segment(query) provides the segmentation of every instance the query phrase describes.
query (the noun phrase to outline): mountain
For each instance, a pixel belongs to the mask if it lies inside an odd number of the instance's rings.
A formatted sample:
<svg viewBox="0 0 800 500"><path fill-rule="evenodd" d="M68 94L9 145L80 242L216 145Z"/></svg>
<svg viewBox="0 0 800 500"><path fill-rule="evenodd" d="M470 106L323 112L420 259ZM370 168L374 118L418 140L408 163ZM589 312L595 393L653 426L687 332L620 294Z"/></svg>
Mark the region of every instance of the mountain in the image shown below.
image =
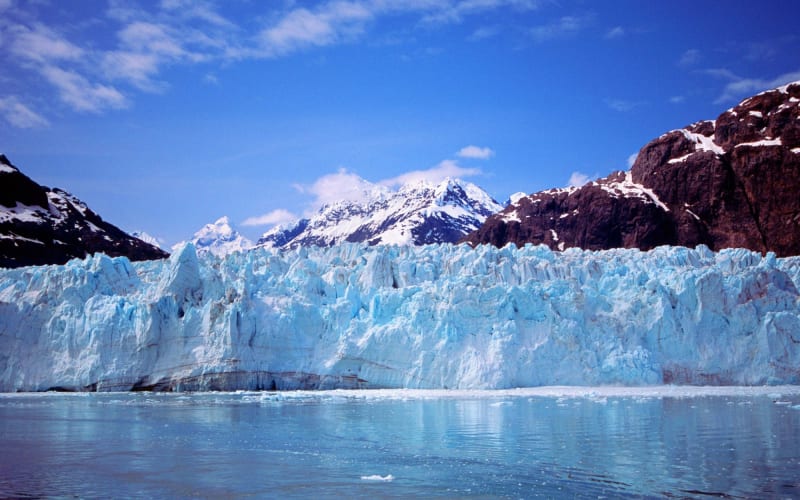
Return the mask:
<svg viewBox="0 0 800 500"><path fill-rule="evenodd" d="M191 242L166 259L146 264L100 255L65 266L0 270L0 391L73 390L194 390L368 388L435 388L486 389L551 385L644 385L661 384L731 385L800 384L800 258L778 258L741 249L712 252L707 248L662 247L649 252L626 250L554 252L543 246L508 247L453 245L398 246L353 244L279 251L260 248L219 259L199 259Z"/></svg>
<svg viewBox="0 0 800 500"><path fill-rule="evenodd" d="M614 173L578 188L554 189L528 195L486 220L482 227L463 239L471 244L490 243L500 247L512 241L518 245L543 243L554 249L577 247L588 249L629 248L650 249L660 245L677 245L691 247L704 244L714 250L733 247L741 247L761 252L774 251L778 256L800 255L800 81L751 97L721 114L716 120L699 122L664 134L643 147L630 171Z"/></svg>
<svg viewBox="0 0 800 500"><path fill-rule="evenodd" d="M69 193L58 188L52 189L37 184L11 163L5 155L0 155L0 267L17 267L31 265L62 264L73 258L83 258L91 253L101 252L111 256L126 256L132 260L149 260L168 257L166 252L128 234L106 222L83 202Z"/></svg>
<svg viewBox="0 0 800 500"><path fill-rule="evenodd" d="M163 250L162 245L158 238L151 235L144 231L131 231L130 235L147 243Z"/></svg>
<svg viewBox="0 0 800 500"><path fill-rule="evenodd" d="M243 236L237 231L231 227L230 222L227 216L223 216L212 224L207 224L195 233L191 241L199 252L208 252L218 256L223 256L233 252L245 250L253 247L253 245L251 241ZM172 248L176 250L185 243L179 243Z"/></svg>
<svg viewBox="0 0 800 500"><path fill-rule="evenodd" d="M317 214L308 219L302 219L293 224L275 227L260 238L257 245L269 247L292 248L303 246L330 246L344 242L365 242L371 245L380 244L410 244L417 245L455 242L478 227L490 215L503 208L484 191L472 183L449 178L438 184L421 181L404 185L396 191L379 186L365 193L362 201L343 201L323 206Z"/></svg>

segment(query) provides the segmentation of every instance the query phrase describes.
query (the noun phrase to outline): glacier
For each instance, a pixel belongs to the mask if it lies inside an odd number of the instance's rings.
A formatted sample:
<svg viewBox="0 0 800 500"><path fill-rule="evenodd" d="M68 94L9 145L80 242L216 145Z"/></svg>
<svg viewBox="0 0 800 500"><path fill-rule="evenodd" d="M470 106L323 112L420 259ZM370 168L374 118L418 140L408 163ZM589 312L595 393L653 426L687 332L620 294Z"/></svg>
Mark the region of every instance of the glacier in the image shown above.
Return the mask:
<svg viewBox="0 0 800 500"><path fill-rule="evenodd" d="M707 248L660 247L648 252L625 250L553 252L544 246L507 247L452 245L411 246L347 244L286 250L262 248L221 256L199 252L188 242L166 260L137 262L98 254L62 265L0 270L0 391L238 390L328 389L342 388L495 389L552 385L613 385L636 386L659 384L722 385L800 384L800 258L779 258L739 249L712 252Z"/></svg>

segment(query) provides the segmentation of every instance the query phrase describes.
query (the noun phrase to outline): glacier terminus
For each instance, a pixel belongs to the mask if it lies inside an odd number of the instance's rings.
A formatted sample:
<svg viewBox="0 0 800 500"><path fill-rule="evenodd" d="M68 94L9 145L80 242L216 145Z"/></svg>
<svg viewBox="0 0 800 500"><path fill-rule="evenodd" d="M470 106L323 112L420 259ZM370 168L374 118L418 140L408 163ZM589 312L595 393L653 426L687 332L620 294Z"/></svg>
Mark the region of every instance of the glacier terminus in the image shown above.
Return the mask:
<svg viewBox="0 0 800 500"><path fill-rule="evenodd" d="M73 390L77 391L380 388L494 389L551 385L639 385L662 384L727 385L799 384L800 376L800 258L782 258L739 249L713 252L706 248L660 247L651 251L625 250L554 252L543 246L503 247L442 244L422 246L347 244L286 250L263 248L221 256L199 252L188 242L166 260L135 262L100 254L59 265L0 270L0 391Z"/></svg>

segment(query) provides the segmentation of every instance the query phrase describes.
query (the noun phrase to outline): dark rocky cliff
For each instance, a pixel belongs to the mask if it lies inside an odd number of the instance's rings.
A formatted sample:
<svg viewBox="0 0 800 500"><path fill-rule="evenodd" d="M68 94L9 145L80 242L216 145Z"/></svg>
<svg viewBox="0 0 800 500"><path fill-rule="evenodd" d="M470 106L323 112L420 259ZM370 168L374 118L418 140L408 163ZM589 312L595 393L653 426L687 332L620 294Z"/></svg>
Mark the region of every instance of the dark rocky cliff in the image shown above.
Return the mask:
<svg viewBox="0 0 800 500"><path fill-rule="evenodd" d="M518 245L543 243L554 249L577 247L589 249L638 248L645 250L661 245L696 246L703 243L714 250L729 247L742 247L762 252L773 251L779 256L800 255L800 87L800 81L748 98L713 121L704 121L664 134L642 148L630 172L617 172L578 188L551 190L532 194L487 219L483 226L463 239L471 244L489 243L499 246L512 242Z"/></svg>
<svg viewBox="0 0 800 500"><path fill-rule="evenodd" d="M39 185L21 172L4 155L0 155L0 267L18 267L28 265L62 264L73 258L82 258L89 254L100 252L113 256L126 256L133 260L150 260L169 256L165 252L128 234L104 220L74 196L60 189L52 189Z"/></svg>

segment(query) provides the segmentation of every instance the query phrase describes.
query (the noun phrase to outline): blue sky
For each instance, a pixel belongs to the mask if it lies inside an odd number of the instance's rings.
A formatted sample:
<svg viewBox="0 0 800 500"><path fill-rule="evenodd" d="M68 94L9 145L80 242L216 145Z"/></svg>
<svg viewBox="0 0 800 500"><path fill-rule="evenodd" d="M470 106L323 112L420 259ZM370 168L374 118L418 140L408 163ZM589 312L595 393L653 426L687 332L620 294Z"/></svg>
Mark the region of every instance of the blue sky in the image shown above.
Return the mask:
<svg viewBox="0 0 800 500"><path fill-rule="evenodd" d="M0 150L37 182L70 190L109 221L127 230L144 230L171 245L225 214L249 237L255 238L276 222L285 222L370 182L391 185L413 178L438 179L448 174L475 182L501 202L516 191L532 192L624 170L640 147L666 131L716 116L748 95L800 78L800 56L795 1L712 1L366 0L308 2L288 0L36 1L0 0Z"/></svg>

